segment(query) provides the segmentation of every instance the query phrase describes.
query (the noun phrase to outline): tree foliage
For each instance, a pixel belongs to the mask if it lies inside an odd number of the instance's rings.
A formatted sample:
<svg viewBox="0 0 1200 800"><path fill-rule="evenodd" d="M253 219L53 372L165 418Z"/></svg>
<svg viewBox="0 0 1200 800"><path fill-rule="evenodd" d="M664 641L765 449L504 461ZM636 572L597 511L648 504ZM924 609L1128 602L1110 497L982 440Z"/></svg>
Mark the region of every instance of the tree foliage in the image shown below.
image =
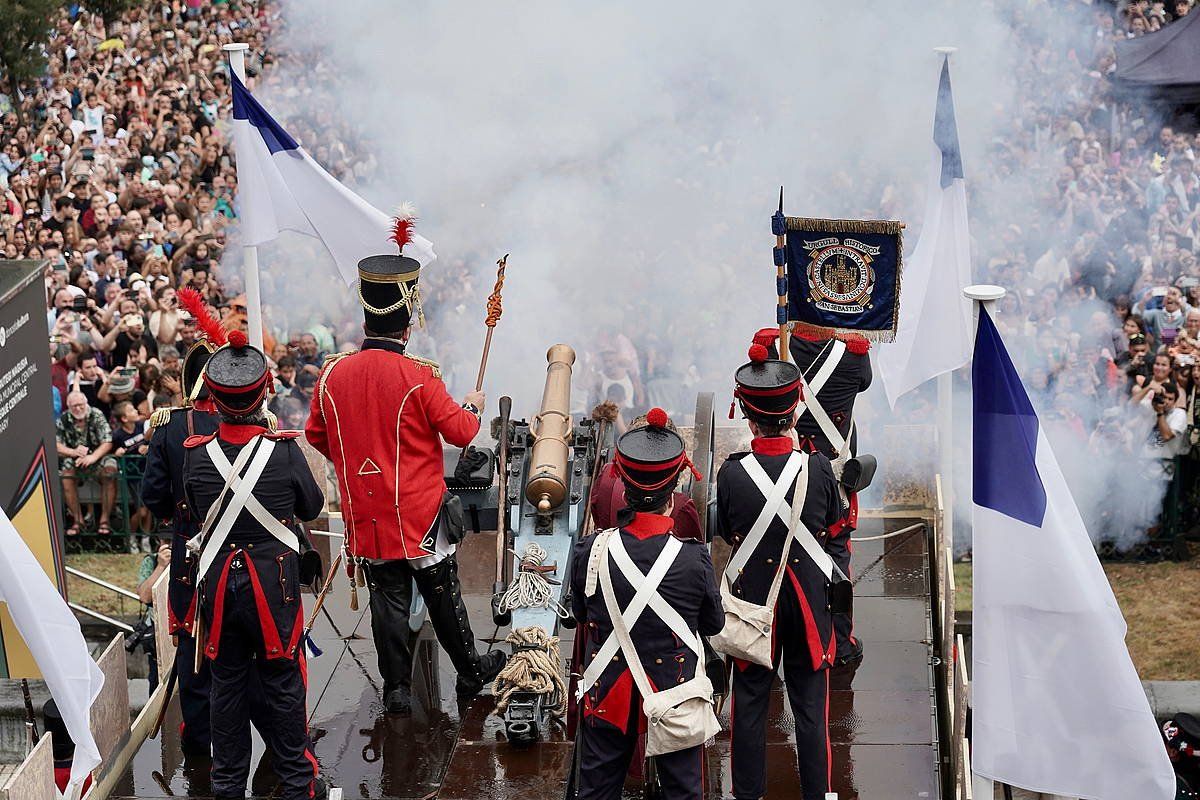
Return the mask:
<svg viewBox="0 0 1200 800"><path fill-rule="evenodd" d="M137 4L137 0L85 0L83 4L87 10L98 15L104 20L106 27L114 21L122 14Z"/></svg>
<svg viewBox="0 0 1200 800"><path fill-rule="evenodd" d="M46 47L57 12L61 5L60 0L0 0L0 70L14 106L20 115L20 104L16 87L22 83L32 80L43 73L47 64Z"/></svg>

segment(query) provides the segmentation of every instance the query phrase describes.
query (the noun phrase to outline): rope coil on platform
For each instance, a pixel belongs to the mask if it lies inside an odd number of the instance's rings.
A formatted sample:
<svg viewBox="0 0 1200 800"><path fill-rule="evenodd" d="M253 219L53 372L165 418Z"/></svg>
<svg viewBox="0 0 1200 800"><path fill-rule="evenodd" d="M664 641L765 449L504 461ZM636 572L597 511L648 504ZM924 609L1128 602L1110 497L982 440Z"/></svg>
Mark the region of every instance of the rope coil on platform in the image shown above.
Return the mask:
<svg viewBox="0 0 1200 800"><path fill-rule="evenodd" d="M493 683L493 694L496 699L494 714L501 715L505 712L514 693L528 693L545 695L550 699L547 707L550 713L560 718L565 716L567 691L565 677L562 671L558 637L549 635L540 626L532 626L511 631L504 641L512 645L513 653Z"/></svg>
<svg viewBox="0 0 1200 800"><path fill-rule="evenodd" d="M518 568L509 587L499 597L497 606L499 614L504 614L520 608L555 608L559 615L565 617L568 613L557 601L552 587L556 583L546 576L554 572L543 565L548 553L534 541L526 545L524 554L519 557ZM510 550L513 555L518 555Z"/></svg>

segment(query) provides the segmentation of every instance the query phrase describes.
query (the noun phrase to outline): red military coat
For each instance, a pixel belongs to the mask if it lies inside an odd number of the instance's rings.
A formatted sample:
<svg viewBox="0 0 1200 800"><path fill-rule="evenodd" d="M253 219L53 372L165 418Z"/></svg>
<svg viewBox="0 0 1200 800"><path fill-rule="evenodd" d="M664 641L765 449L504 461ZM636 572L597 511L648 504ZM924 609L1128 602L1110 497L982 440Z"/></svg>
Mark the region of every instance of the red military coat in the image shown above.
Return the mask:
<svg viewBox="0 0 1200 800"><path fill-rule="evenodd" d="M335 464L349 553L356 557L387 560L410 559L434 554L434 527L445 491L442 440L463 448L477 435L481 421L451 398L434 364L405 354L403 346L392 340L368 338L360 352L328 359L315 388L305 433L309 442Z"/></svg>

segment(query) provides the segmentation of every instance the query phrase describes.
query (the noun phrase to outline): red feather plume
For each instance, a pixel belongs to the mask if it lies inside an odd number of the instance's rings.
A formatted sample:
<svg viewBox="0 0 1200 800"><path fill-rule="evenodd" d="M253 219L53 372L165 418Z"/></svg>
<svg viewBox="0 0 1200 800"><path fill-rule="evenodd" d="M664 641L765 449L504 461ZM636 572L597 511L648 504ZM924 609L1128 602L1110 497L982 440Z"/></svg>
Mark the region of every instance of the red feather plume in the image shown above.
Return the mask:
<svg viewBox="0 0 1200 800"><path fill-rule="evenodd" d="M178 289L177 296L180 305L184 307L195 320L204 337L210 342L218 346L223 346L227 341L226 332L219 321L214 318L209 311L203 298L198 291L189 287Z"/></svg>
<svg viewBox="0 0 1200 800"><path fill-rule="evenodd" d="M406 244L412 241L413 224L415 220L412 218L406 218L398 217L393 219L392 233L390 237L391 241L395 242L401 251Z"/></svg>

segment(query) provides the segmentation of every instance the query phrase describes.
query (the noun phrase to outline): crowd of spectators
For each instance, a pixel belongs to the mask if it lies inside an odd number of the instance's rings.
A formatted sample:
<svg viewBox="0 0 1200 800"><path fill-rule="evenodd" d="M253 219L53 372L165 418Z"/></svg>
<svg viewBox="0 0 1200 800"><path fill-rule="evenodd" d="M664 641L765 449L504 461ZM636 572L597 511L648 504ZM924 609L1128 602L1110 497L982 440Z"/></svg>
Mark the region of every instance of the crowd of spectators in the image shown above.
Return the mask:
<svg viewBox="0 0 1200 800"><path fill-rule="evenodd" d="M324 80L285 86L282 64L302 62L314 75L327 70L316 52L278 52L275 43L286 20L276 2L177 1L140 6L106 23L84 10L62 11L48 43L49 67L43 79L0 99L0 249L6 258L46 259L47 314L69 532L111 530L116 459L145 451L146 422L155 408L180 403L179 359L198 334L176 302L176 289L188 285L202 293L229 328L246 325L234 230L237 180L231 145L229 83L220 45L236 40L251 43L250 69L255 89L291 95L305 112L283 121L333 175L353 189L376 170L374 144L338 108ZM1126 460L1164 485L1171 479L1175 508L1196 508L1197 383L1200 378L1200 183L1196 162L1200 141L1195 117L1112 92L1115 41L1153 31L1190 11L1193 1L1108 3L1034 1L995 5L1025 57L1019 61L1017 103L995 111L1004 120L986 158L970 167L974 277L1011 287L998 320L1058 439L1096 458ZM263 273L267 349L276 373L272 407L285 427L302 427L319 366L328 353L356 347L361 338L353 296L331 271L301 292L289 291L284 270ZM580 364L589 404L609 399L630 419L655 404L686 415L697 387L711 384L699 365L671 352L659 327L649 331L634 308L621 324L594 332ZM433 330L485 293L463 260L439 259L438 279L422 283ZM864 215L890 219L917 205L900 186L875 177L842 177ZM1101 503L1092 521L1118 538L1120 526L1161 526L1156 509L1134 517ZM101 487L98 517L90 520L78 505L77 483L88 476ZM435 344L453 390L466 361L447 340ZM150 522L133 510L123 529L144 531ZM927 401L918 395L908 401L910 411Z"/></svg>
<svg viewBox="0 0 1200 800"><path fill-rule="evenodd" d="M1198 413L1196 390L1200 372L1200 237L1200 187L1196 163L1200 142L1196 113L1116 93L1108 79L1116 65L1115 42L1154 31L1191 11L1193 0L1166 3L1140 0L1118 3L1035 3L1011 13L1014 37L1027 51L1016 79L1022 88L1020 106L1006 110L1011 134L994 140L971 199L976 278L1015 289L1004 298L997 322L1035 395L1057 451L1077 473L1106 474L1080 502L1095 537L1117 544L1196 526Z"/></svg>

